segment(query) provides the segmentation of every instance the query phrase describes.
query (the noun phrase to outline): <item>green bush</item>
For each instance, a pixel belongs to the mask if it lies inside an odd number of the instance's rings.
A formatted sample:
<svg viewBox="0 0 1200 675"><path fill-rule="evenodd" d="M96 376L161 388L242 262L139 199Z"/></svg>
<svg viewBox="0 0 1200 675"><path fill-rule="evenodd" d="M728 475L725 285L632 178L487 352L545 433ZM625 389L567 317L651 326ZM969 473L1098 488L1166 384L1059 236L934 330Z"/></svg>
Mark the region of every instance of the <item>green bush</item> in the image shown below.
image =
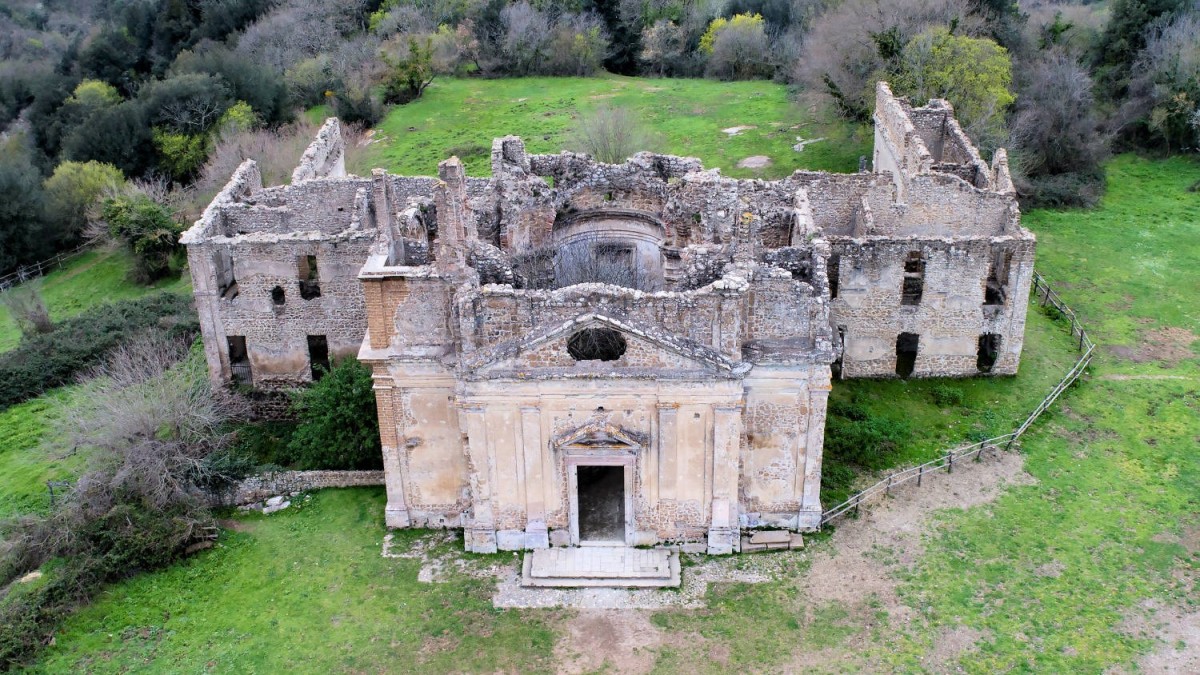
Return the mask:
<svg viewBox="0 0 1200 675"><path fill-rule="evenodd" d="M900 449L910 439L911 431L907 421L873 414L865 406L855 403L832 402L828 410L825 443L825 455L836 463L856 465L871 470L882 468L891 465L886 456Z"/></svg>
<svg viewBox="0 0 1200 675"><path fill-rule="evenodd" d="M297 392L292 406L299 422L288 444L289 453L295 465L307 469L381 469L382 461L377 414L370 369L356 360L348 359L338 364L310 388Z"/></svg>
<svg viewBox="0 0 1200 675"><path fill-rule="evenodd" d="M144 297L100 306L58 323L52 332L25 337L16 349L0 354L0 410L40 395L49 389L68 383L85 370L97 364L113 348L137 334L150 330L162 331L171 336L192 337L198 332L198 323L188 296L163 292Z"/></svg>
<svg viewBox="0 0 1200 675"><path fill-rule="evenodd" d="M935 404L941 407L946 407L959 406L963 404L965 397L963 391L949 384L942 383L933 386L929 391L931 399Z"/></svg>
<svg viewBox="0 0 1200 675"><path fill-rule="evenodd" d="M126 244L135 256L135 266L133 272L136 282L147 283L166 277L169 272L172 257L179 248L179 238L184 228L176 223L167 209L142 193L115 197L105 200L102 210L103 219L108 223L111 234Z"/></svg>

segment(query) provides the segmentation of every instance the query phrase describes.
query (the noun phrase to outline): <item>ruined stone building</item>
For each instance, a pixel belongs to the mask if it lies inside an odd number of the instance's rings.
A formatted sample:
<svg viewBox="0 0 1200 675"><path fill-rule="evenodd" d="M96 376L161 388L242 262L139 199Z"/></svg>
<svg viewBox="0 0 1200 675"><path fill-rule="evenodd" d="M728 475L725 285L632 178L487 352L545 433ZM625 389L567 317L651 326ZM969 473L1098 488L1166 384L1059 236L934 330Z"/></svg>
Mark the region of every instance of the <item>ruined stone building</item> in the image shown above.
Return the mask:
<svg viewBox="0 0 1200 675"><path fill-rule="evenodd" d="M820 481L825 412L832 379L855 377L930 377L1015 374L1020 359L1035 240L1022 225L1003 150L985 164L943 100L915 109L881 83L877 92L873 168L853 175L801 171L773 181L726 178L695 159L642 153L614 166L574 153L530 154L517 136L494 141L491 178L469 177L455 157L439 164L437 177L346 176L338 122L327 121L287 186L263 188L254 162L245 162L185 237L211 377L268 389L306 384L337 358L354 356L372 367L387 479L388 526L462 527L471 552L588 544L646 545L702 541L713 554L736 551L741 528L814 529L821 523Z"/></svg>

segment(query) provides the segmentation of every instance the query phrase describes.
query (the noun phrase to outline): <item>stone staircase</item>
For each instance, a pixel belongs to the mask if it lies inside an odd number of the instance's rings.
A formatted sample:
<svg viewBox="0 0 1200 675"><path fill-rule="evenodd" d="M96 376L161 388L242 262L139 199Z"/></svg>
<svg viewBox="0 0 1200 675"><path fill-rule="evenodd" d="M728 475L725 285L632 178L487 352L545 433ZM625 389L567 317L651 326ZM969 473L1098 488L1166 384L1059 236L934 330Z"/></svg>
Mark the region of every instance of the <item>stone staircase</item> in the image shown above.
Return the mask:
<svg viewBox="0 0 1200 675"><path fill-rule="evenodd" d="M680 586L680 566L678 553L659 549L641 549L626 547L593 546L593 547L536 549L524 556L521 586L526 587L586 588L591 587L655 588L676 587Z"/></svg>

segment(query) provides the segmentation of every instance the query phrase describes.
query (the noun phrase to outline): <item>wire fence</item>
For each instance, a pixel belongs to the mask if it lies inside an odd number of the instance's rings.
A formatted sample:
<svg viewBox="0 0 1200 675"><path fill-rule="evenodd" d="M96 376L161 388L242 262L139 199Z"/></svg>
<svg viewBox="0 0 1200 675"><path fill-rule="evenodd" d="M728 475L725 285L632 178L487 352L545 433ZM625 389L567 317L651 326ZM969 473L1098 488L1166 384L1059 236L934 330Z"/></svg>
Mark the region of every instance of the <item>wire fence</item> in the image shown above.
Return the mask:
<svg viewBox="0 0 1200 675"><path fill-rule="evenodd" d="M21 267L13 272L0 277L0 293L26 282L43 276L53 270L60 269L68 262L88 251L93 247L90 241L70 251L63 252L45 260Z"/></svg>
<svg viewBox="0 0 1200 675"><path fill-rule="evenodd" d="M825 525L850 512L858 513L860 506L869 502L881 499L894 488L913 481L920 486L926 476L944 468L950 474L956 465L968 460L981 460L989 450L996 453L1002 445L1009 449L1053 403L1070 386L1081 376L1089 364L1096 347L1075 314L1039 273L1034 271L1031 292L1043 307L1053 307L1064 318L1070 321L1071 335L1078 338L1079 358L1053 389L1013 432L972 444L951 449L937 458L923 464L890 474L878 482L853 495L843 502L823 512L820 524Z"/></svg>

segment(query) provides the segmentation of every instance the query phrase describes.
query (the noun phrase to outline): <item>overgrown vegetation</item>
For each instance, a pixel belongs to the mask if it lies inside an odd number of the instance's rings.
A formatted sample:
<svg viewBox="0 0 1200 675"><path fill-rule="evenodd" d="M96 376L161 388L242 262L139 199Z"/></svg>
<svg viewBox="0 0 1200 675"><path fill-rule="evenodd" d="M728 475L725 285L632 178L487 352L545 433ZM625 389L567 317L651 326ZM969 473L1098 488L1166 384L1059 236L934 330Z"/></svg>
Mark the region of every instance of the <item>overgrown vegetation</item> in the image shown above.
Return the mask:
<svg viewBox="0 0 1200 675"><path fill-rule="evenodd" d="M382 469L382 460L376 404L370 368L355 359L344 359L310 387L295 392L293 408L298 424L288 443L289 452L297 466L310 469Z"/></svg>
<svg viewBox="0 0 1200 675"><path fill-rule="evenodd" d="M90 372L86 390L56 422L66 444L89 447L89 468L47 515L32 515L0 523L0 585L8 585L26 573L41 568L41 582L0 596L0 665L15 666L42 647L60 620L78 603L87 600L104 583L128 576L133 571L160 568L184 555L192 545L207 539L213 525L203 485L211 480L205 458L226 446L228 422L243 413L240 399L212 389L199 349L187 359L189 342L153 338L132 340L114 351L106 363Z"/></svg>
<svg viewBox="0 0 1200 675"><path fill-rule="evenodd" d="M0 409L35 397L53 388L70 382L87 369L96 366L110 350L148 331L173 337L191 339L198 331L198 323L188 296L163 292L142 298L98 306L75 317L61 321L49 332L25 336L16 349L0 354Z"/></svg>

